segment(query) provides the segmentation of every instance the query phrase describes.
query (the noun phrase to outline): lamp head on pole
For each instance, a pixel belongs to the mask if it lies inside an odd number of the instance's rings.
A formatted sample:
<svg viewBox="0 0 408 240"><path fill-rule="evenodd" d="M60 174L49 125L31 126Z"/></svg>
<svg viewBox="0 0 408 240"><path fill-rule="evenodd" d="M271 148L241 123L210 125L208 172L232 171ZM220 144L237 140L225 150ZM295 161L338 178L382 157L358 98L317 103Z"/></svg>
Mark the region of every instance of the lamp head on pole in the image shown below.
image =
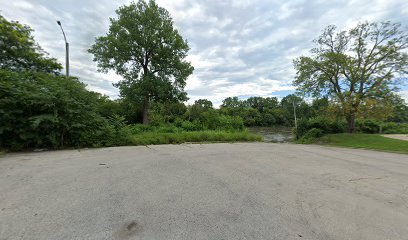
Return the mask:
<svg viewBox="0 0 408 240"><path fill-rule="evenodd" d="M57 21L57 23L60 27L61 26L61 22L59 21Z"/></svg>

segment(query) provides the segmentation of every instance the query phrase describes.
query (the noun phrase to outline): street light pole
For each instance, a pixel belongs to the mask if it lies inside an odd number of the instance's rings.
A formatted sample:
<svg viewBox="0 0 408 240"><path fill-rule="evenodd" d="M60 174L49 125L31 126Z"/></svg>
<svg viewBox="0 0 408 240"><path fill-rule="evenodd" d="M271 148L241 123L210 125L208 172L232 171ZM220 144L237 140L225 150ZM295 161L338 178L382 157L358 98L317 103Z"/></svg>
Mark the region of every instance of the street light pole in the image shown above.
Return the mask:
<svg viewBox="0 0 408 240"><path fill-rule="evenodd" d="M60 27L62 31L64 37L66 50L66 77L68 80L69 76L69 43L67 41L66 36L62 27L62 25L60 21L57 21L57 23Z"/></svg>

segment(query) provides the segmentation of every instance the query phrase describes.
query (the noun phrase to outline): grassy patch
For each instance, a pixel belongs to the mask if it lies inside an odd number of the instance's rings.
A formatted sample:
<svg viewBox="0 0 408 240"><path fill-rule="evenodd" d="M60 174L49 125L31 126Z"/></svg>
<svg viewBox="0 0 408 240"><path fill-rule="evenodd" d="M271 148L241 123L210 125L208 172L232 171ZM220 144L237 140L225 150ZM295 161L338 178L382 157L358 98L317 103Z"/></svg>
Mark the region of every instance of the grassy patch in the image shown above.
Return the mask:
<svg viewBox="0 0 408 240"><path fill-rule="evenodd" d="M348 134L344 133L342 134L330 134L322 137L316 140L315 143L326 145L346 147L357 148L361 148L377 150L393 152L404 153L408 153L408 141L401 140L384 137L380 135L374 134Z"/></svg>
<svg viewBox="0 0 408 240"><path fill-rule="evenodd" d="M253 141L261 141L262 137L258 135L252 134L246 131L229 132L227 131L197 131L195 132L181 132L171 133L149 132L145 132L134 135L131 139L132 145L144 145L167 144L175 144L189 142L230 142Z"/></svg>

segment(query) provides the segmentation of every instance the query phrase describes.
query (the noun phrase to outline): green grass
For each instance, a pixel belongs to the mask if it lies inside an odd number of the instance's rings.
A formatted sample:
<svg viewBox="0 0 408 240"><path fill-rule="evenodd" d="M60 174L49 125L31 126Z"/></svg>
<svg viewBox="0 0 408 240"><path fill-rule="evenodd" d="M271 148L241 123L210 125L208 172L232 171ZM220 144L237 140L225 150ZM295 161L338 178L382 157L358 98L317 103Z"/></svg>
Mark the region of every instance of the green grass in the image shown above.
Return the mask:
<svg viewBox="0 0 408 240"><path fill-rule="evenodd" d="M326 145L346 147L356 148L360 148L376 150L392 152L404 153L408 154L408 141L401 140L384 137L380 135L374 134L348 134L345 133L341 134L330 134L317 139L315 143Z"/></svg>
<svg viewBox="0 0 408 240"><path fill-rule="evenodd" d="M151 132L147 132L136 134L131 137L131 141L133 145L146 145L169 144L176 144L188 142L232 142L255 141L261 141L262 137L258 135L252 134L246 131L235 131L231 132L225 131L196 131L194 132L187 132L167 133Z"/></svg>

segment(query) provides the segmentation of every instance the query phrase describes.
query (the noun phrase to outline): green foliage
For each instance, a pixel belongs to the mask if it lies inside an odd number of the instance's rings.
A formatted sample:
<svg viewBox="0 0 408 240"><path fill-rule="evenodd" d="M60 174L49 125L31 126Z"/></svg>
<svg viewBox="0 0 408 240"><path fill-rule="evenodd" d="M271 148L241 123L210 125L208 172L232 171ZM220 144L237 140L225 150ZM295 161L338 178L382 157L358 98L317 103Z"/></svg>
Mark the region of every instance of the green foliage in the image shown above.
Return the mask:
<svg viewBox="0 0 408 240"><path fill-rule="evenodd" d="M169 133L147 132L133 136L132 141L132 145L143 145L166 144L175 144L189 142L229 142L252 141L261 141L261 137L257 135L252 134L245 131L234 132L224 131L197 131L193 132L187 132Z"/></svg>
<svg viewBox="0 0 408 240"><path fill-rule="evenodd" d="M297 139L300 139L307 134L309 130L313 129L317 129L321 130L323 134L336 133L340 133L344 132L346 128L346 125L344 121L331 120L324 118L318 117L314 117L316 118L304 119L300 119L298 122L298 126L297 131L295 130L295 134Z"/></svg>
<svg viewBox="0 0 408 240"><path fill-rule="evenodd" d="M180 126L183 130L188 131L197 131L204 130L204 128L202 124L200 122L196 121L193 122L189 121L182 121Z"/></svg>
<svg viewBox="0 0 408 240"><path fill-rule="evenodd" d="M393 107L393 111L391 115L387 120L387 121L392 122L404 123L408 123L408 105L404 99L397 95L393 95L395 96L391 99Z"/></svg>
<svg viewBox="0 0 408 240"><path fill-rule="evenodd" d="M346 123L342 121L331 120L319 117L309 119L308 125L309 127L310 128L317 128L322 130L325 134L330 133L340 133L345 132L346 128Z"/></svg>
<svg viewBox="0 0 408 240"><path fill-rule="evenodd" d="M204 129L213 130L241 130L245 127L244 126L242 118L234 116L228 116L219 114L219 112L215 110L209 110L205 112L203 112L200 116L200 121L196 121L201 123Z"/></svg>
<svg viewBox="0 0 408 240"><path fill-rule="evenodd" d="M387 122L382 124L382 132L385 134L408 134L408 123L401 123Z"/></svg>
<svg viewBox="0 0 408 240"><path fill-rule="evenodd" d="M123 130L125 125L123 118L114 115L107 119L97 113L100 95L87 91L84 84L73 78L67 79L63 77L45 73L25 72L13 72L5 70L0 70L0 111L0 147L16 150L27 148L57 148L71 146L90 146L94 145L103 146L118 145L127 136Z"/></svg>
<svg viewBox="0 0 408 240"><path fill-rule="evenodd" d="M336 26L328 26L315 42L317 46L311 51L313 55L309 57L300 57L293 62L297 73L294 84L302 92L316 96L327 96L339 103L343 114L348 123L348 131L355 132L355 121L363 105L371 102L380 103L382 99L387 98L397 80L396 75L400 74L404 77L408 72L408 55L406 51L408 47L408 33L402 30L401 25L388 22L381 23L361 23L348 31L336 31Z"/></svg>
<svg viewBox="0 0 408 240"><path fill-rule="evenodd" d="M97 93L93 93L95 94L98 101L97 108L97 112L102 116L106 118L113 117L111 116L118 115L124 115L124 111L123 111L121 102L118 100L113 100L109 99L109 97L101 95Z"/></svg>
<svg viewBox="0 0 408 240"><path fill-rule="evenodd" d="M356 124L358 132L365 133L380 133L380 128L381 122L373 119L360 119L356 121Z"/></svg>
<svg viewBox="0 0 408 240"><path fill-rule="evenodd" d="M116 146L127 145L131 145L131 140L132 132L130 126L126 124L123 117L115 115L107 119L101 118L97 125L92 129L87 129L80 135L79 142L79 146L104 147Z"/></svg>
<svg viewBox="0 0 408 240"><path fill-rule="evenodd" d="M213 109L213 105L212 102L206 99L199 99L198 101L197 99L193 105L188 107L188 111L186 113L186 118L191 121L196 120L201 120L202 116L201 115L205 112L209 111Z"/></svg>
<svg viewBox="0 0 408 240"><path fill-rule="evenodd" d="M357 126L358 132L363 133L380 133L380 128L382 131L382 133L387 134L407 134L408 132L408 123L404 123L384 122L372 119L359 119L356 124Z"/></svg>
<svg viewBox="0 0 408 240"><path fill-rule="evenodd" d="M230 108L234 109L236 108L243 107L242 105L242 101L239 100L238 97L229 97L225 99L222 102L222 103L221 107L224 108Z"/></svg>
<svg viewBox="0 0 408 240"><path fill-rule="evenodd" d="M29 27L16 22L9 22L0 16L0 60L0 148L15 150L30 148L53 148L91 146L108 146L128 144L130 134L123 118L119 116L119 103L97 93L91 92L85 89L85 85L76 78L72 77L68 79L60 76L58 72L61 68L54 58L48 58L46 54L34 40L31 34L33 30Z"/></svg>
<svg viewBox="0 0 408 240"><path fill-rule="evenodd" d="M281 100L280 105L282 110L283 118L285 122L285 125L292 126L294 126L294 109L293 105L295 105L296 113L298 118L309 118L310 116L310 107L301 97L294 94L291 94L286 96Z"/></svg>
<svg viewBox="0 0 408 240"><path fill-rule="evenodd" d="M33 30L29 26L13 21L10 22L0 15L0 69L7 69L11 71L25 71L42 72L58 74L59 70L63 67L53 58L49 58L43 50L35 41L32 35Z"/></svg>
<svg viewBox="0 0 408 240"><path fill-rule="evenodd" d="M315 141L317 139L323 136L324 134L323 130L315 128L312 128L306 132L299 141L301 143L311 143Z"/></svg>
<svg viewBox="0 0 408 240"><path fill-rule="evenodd" d="M247 99L241 102L243 103L241 104L243 107L256 109L261 113L269 109L277 108L279 103L277 98L275 97L265 97L267 98L259 97L251 97Z"/></svg>
<svg viewBox="0 0 408 240"><path fill-rule="evenodd" d="M106 36L98 37L89 50L94 56L94 61L98 61L98 66L100 70L106 72L113 69L117 74L121 75L124 79L117 84L122 98L127 99L135 104L143 102L143 122L148 124L148 117L149 105L151 101L186 100L187 98L184 89L187 77L193 72L193 68L190 63L184 60L189 49L187 42L181 37L177 30L173 28L173 22L169 14L165 9L158 6L154 0L147 2L140 0L136 3L131 3L130 5L121 7L116 11L118 19L111 18L109 31Z"/></svg>
<svg viewBox="0 0 408 240"><path fill-rule="evenodd" d="M219 112L222 114L232 116L240 116L244 121L244 125L249 127L258 126L274 126L279 125L290 126L294 126L294 105L296 109L297 118L308 118L322 114L323 112L313 111L314 106L307 103L299 96L292 94L285 97L279 102L277 98L273 97L251 97L245 100L239 100L238 97L231 97L224 99ZM322 108L318 109L322 111Z"/></svg>
<svg viewBox="0 0 408 240"><path fill-rule="evenodd" d="M372 134L348 134L345 133L341 134L333 134L327 135L319 139L319 143L334 146L371 149L385 151L403 153L408 153L408 141L401 140L384 137L380 135Z"/></svg>

